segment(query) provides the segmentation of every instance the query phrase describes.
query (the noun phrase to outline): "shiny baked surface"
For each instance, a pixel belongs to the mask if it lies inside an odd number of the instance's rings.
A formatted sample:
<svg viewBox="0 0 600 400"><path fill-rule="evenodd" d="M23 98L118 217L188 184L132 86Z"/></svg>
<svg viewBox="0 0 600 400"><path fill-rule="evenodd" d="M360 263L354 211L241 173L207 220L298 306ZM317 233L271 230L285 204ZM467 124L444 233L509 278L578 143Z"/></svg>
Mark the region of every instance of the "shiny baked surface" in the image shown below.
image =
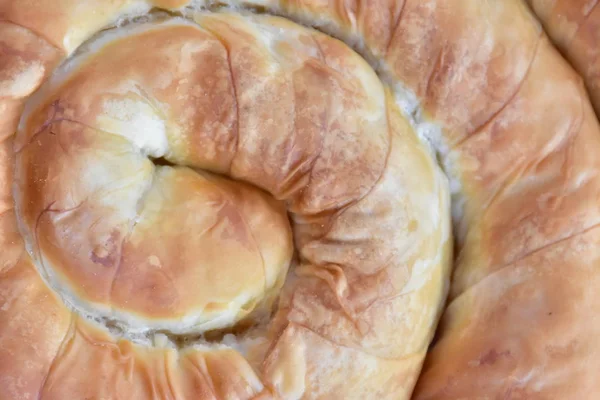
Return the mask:
<svg viewBox="0 0 600 400"><path fill-rule="evenodd" d="M597 343L598 220L600 128L580 78L550 43L524 1L379 0L375 3L302 1L235 2L234 9L202 9L200 2L157 1L152 4L173 14L132 23L125 15L145 15L151 6L142 1L0 1L0 95L2 151L0 238L0 398L281 398L328 399L593 398L600 390L595 376L600 358ZM212 339L178 340L179 335L234 328L249 317L255 327ZM450 211L455 231L452 284L448 289L451 261ZM237 225L224 206L255 222ZM448 293L448 302L433 344L428 350ZM266 322L257 317L278 297ZM291 230L299 259L291 264ZM76 50L102 27L116 25ZM250 13L239 8L280 15L288 19ZM218 245L229 250L211 255ZM313 25L330 36L302 26Z"/></svg>

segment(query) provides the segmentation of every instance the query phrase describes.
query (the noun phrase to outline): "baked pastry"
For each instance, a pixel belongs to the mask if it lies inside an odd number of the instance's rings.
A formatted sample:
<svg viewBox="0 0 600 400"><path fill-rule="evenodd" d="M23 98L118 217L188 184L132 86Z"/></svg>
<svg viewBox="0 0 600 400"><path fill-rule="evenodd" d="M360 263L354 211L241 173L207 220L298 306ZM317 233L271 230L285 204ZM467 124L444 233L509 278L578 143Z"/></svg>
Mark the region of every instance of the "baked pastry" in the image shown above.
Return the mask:
<svg viewBox="0 0 600 400"><path fill-rule="evenodd" d="M584 79L597 115L600 115L600 8L597 0L528 0L529 4L543 24L546 31L557 47L567 58Z"/></svg>
<svg viewBox="0 0 600 400"><path fill-rule="evenodd" d="M600 129L579 78L549 42L524 1L426 0L361 2L265 1L209 4L182 0L0 1L0 78L3 136L0 301L0 398L82 399L86 398L363 399L544 398L593 398L600 389L593 376L599 362L595 320L598 246L597 213ZM432 348L427 352L449 291L449 301ZM452 285L448 287L453 242L456 253Z"/></svg>
<svg viewBox="0 0 600 400"><path fill-rule="evenodd" d="M56 68L49 62L41 67L54 72L25 104L15 142L14 186L15 216L28 252L2 269L3 341L0 364L4 381L0 398L38 397L45 399L122 398L350 398L381 394L382 398L409 397L447 296L451 245L448 180L395 104L391 93L363 59L338 40L278 17L227 11L182 10L187 16L150 13L141 21L124 21L78 46L88 34L76 30L102 26L94 12L102 9L112 21L129 9L147 13L142 2L116 5L110 13L100 2L62 25L55 19L46 32L40 10L59 9L62 18L82 2L39 2L35 7L18 4L5 12L15 36L3 40L15 67L8 83L32 82L30 68L39 68L41 44L28 45L22 37L33 37L60 55L59 49L69 57ZM15 231L12 211L3 229ZM300 256L288 274L294 246ZM19 11L39 13L20 21ZM32 287L30 296L17 296L23 287ZM294 245L286 208L292 221Z"/></svg>

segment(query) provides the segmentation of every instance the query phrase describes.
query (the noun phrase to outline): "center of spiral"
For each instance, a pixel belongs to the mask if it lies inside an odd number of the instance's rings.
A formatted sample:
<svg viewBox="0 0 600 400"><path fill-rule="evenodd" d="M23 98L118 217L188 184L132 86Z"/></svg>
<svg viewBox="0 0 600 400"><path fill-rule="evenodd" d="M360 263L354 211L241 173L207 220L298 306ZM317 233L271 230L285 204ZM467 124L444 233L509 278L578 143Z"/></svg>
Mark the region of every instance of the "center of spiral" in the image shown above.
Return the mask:
<svg viewBox="0 0 600 400"><path fill-rule="evenodd" d="M233 150L237 144L232 139L202 148L201 135L218 135L234 129L236 110L222 100L232 94L225 52L220 42L190 23L180 22L119 30L102 36L85 50L65 63L27 107L20 126L16 180L27 183L17 199L21 229L42 276L73 309L90 318L111 323L128 332L158 331L184 335L231 327L259 310L270 310L284 282L293 252L292 236L285 206L258 188L199 169L228 173L229 165L210 164L220 152ZM139 48L153 48L152 52L140 53Z"/></svg>

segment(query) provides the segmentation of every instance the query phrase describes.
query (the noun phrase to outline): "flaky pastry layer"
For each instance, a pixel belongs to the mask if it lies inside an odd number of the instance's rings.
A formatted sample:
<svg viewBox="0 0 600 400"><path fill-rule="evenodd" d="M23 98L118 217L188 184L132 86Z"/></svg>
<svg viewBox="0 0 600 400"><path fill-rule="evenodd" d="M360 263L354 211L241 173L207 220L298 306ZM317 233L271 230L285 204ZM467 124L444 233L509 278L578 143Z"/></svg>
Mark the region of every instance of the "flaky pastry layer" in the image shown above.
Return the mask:
<svg viewBox="0 0 600 400"><path fill-rule="evenodd" d="M136 383L147 357L190 354L222 358L219 348L244 348L247 360L230 365L226 375L243 378L235 397L269 396L300 397L363 396L378 390L384 398L410 395L447 294L451 239L447 182L432 156L398 108L391 93L364 60L340 41L277 17L221 12L185 13L192 21L177 18L134 24L108 31L60 66L25 107L15 145L15 210L28 250L43 280L72 311L67 330L42 382L41 394L50 398L82 393L142 393ZM281 205L242 183L238 185L196 170L208 170L254 184L288 206L300 263L287 277L277 312L260 338L255 329L236 344L226 337L220 345L172 349L159 337L162 330L176 335L232 326L246 311L247 302L274 298L281 286L290 254ZM131 360L129 385L93 383L61 373L85 365L114 368L85 349L97 342L114 342L120 359ZM146 349L94 326L93 320L109 320L125 333L154 332L154 347ZM236 208L248 223L236 224L228 207ZM179 366L174 367L186 385L196 381ZM209 372L213 384L219 375ZM117 372L103 374L116 379Z"/></svg>
<svg viewBox="0 0 600 400"><path fill-rule="evenodd" d="M352 45L377 71L386 89L364 62L344 76L339 60L359 59L342 44L314 33L322 53L307 58L325 61L328 78L333 76L357 90L350 95L322 79L319 93L332 94L328 101L369 108L368 96L377 98L372 110L386 109L386 129L370 128L359 134L340 120L341 132L351 130L367 157L351 167L342 163L334 170L347 178L362 167L371 172L360 177L376 185L336 186L357 180L327 182L330 173L319 175L326 195L354 193L341 213L336 202L292 201L296 244L306 261L288 280L264 347L246 363L205 357L199 348L179 352L180 365L167 360L169 352L135 347L136 357L126 357L128 341L106 359L88 349L109 349L116 340L68 313L42 282L21 247L8 191L2 233L7 251L1 277L6 284L0 317L8 321L20 312L21 319L1 331L0 364L7 384L0 386L0 397L43 393L45 399L94 394L159 397L164 389L174 397L237 398L410 398L443 301L448 234L443 231L444 181L420 139L433 145L450 181L457 251L450 300L412 396L417 399L501 398L596 398L600 390L596 374L600 361L595 314L600 305L596 292L598 249L598 221L600 128L579 77L554 49L522 0L490 1L464 0L378 0L374 2L264 1L232 2L231 6L253 6L316 27ZM91 2L29 0L27 8L7 0L0 2L1 28L10 33L0 39L9 56L2 66L2 80L3 137L11 137L25 98L36 89L58 62L102 26L118 22L125 14L147 12L151 3L121 0L102 4ZM218 39L225 43L230 61L253 38L268 36L269 40L239 57L241 65L255 66L253 77L276 76L279 68L269 69L274 42L293 43L291 23L260 16L278 29L254 34L255 23L238 16L234 25L211 13L195 22L217 23ZM250 96L249 112L285 109L285 79L268 86L260 78L235 82L238 111L244 91L261 86L273 97ZM238 175L276 194L275 177L286 171L268 150L282 142L275 140L254 148L263 164L256 171L240 169ZM70 380L65 372L92 365L103 379ZM19 281L33 291L19 302L6 300ZM154 5L194 14L185 1L160 1ZM270 122L279 136L292 118L285 114ZM10 138L3 163L7 181L12 180ZM431 232L416 231L402 212L417 213L418 229L437 227ZM371 153L367 151L380 132L395 132ZM407 255L424 253L433 262L427 267ZM38 323L43 308L56 332ZM356 69L368 76L368 89L356 80ZM299 110L322 104L315 94ZM163 367L148 370L156 353ZM340 148L351 152L355 143L339 141ZM32 344L36 344L36 363L28 362ZM303 57L303 45L287 51ZM362 113L372 124L379 113ZM226 362L219 370L208 359ZM189 371L188 354L198 360ZM322 77L318 68L309 81ZM267 125L270 116L258 120Z"/></svg>

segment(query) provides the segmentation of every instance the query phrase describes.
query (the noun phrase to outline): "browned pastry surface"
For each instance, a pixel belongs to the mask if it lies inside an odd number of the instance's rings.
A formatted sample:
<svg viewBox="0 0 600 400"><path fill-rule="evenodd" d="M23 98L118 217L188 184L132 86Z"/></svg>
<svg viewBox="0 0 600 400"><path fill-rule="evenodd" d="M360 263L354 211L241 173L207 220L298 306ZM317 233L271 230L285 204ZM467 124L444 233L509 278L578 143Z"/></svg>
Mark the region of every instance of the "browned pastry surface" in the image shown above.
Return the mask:
<svg viewBox="0 0 600 400"><path fill-rule="evenodd" d="M598 0L527 0L532 9L542 22L549 35L558 48L567 58L584 79L597 115L600 115L600 8Z"/></svg>
<svg viewBox="0 0 600 400"><path fill-rule="evenodd" d="M551 44L523 0L378 0L374 2L296 1L236 2L223 9L185 1L155 1L153 6L171 11L132 21L131 16L146 15L152 5L141 1L0 1L0 25L8 34L0 36L0 95L2 142L0 245L0 399L26 398L403 399L594 399L600 392L597 299L598 221L600 128L580 78ZM452 284L448 289L451 256L450 213L453 219L455 256ZM432 347L428 349L448 294L448 302ZM241 323L254 327L225 334ZM291 263L292 237L299 259ZM79 47L102 27L110 28Z"/></svg>

